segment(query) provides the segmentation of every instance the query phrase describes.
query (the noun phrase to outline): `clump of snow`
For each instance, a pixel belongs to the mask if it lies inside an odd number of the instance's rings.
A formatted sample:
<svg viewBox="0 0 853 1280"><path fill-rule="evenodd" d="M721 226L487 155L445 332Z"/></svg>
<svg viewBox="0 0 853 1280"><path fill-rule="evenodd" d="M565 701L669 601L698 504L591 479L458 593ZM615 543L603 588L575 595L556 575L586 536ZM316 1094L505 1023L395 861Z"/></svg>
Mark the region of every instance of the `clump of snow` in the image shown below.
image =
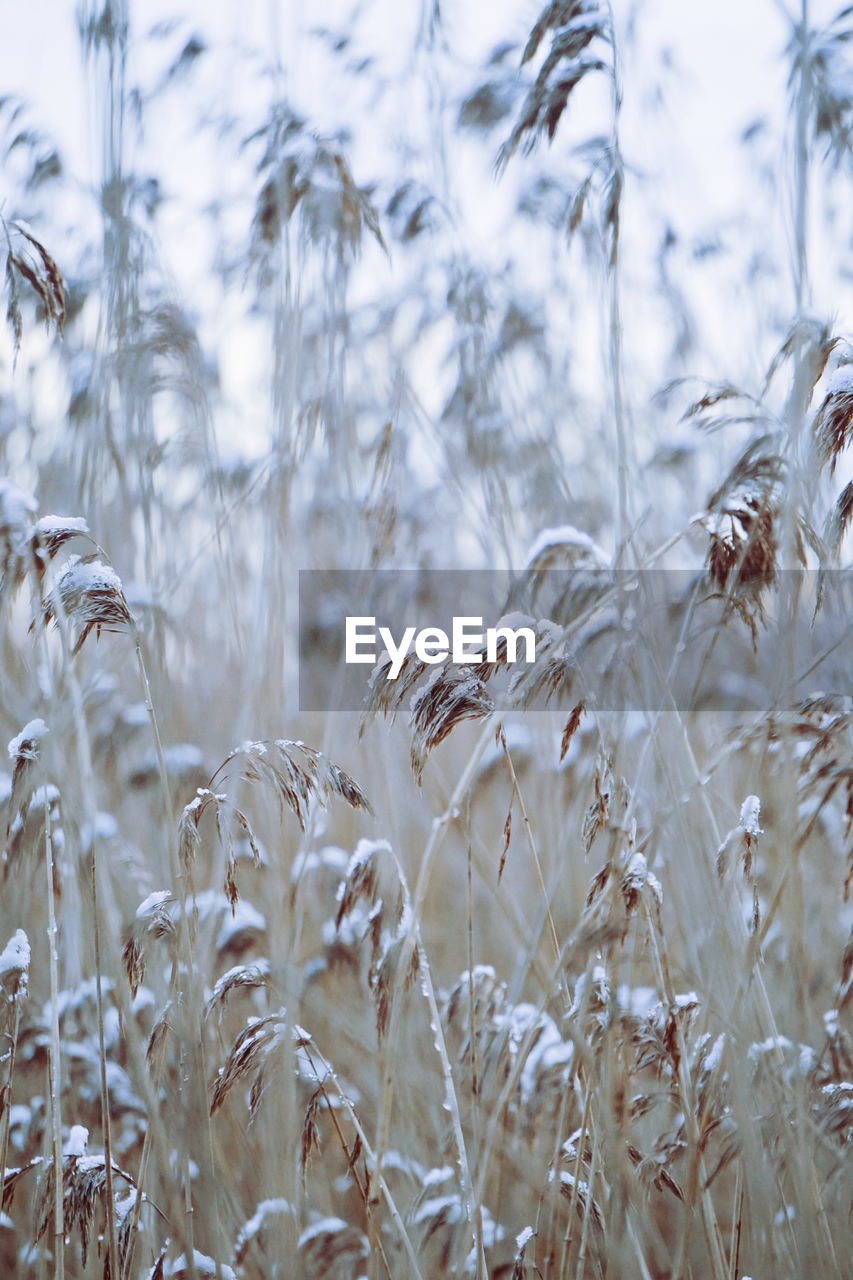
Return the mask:
<svg viewBox="0 0 853 1280"><path fill-rule="evenodd" d="M525 567L544 567L543 561L553 562L559 559L568 559L571 563L583 560L591 560L601 567L608 567L608 559L601 547L587 534L579 530L574 525L565 525L557 527L544 529L539 533L527 554Z"/></svg>
<svg viewBox="0 0 853 1280"><path fill-rule="evenodd" d="M756 837L764 833L759 824L761 801L757 795L748 795L741 806L739 825L748 836Z"/></svg>
<svg viewBox="0 0 853 1280"><path fill-rule="evenodd" d="M714 1071L719 1067L722 1060L722 1056L726 1043L726 1035L723 1033L717 1036L710 1048L704 1056L702 1065L705 1071L710 1073Z"/></svg>
<svg viewBox="0 0 853 1280"><path fill-rule="evenodd" d="M334 918L330 918L323 922L321 930L324 947L331 948L337 945L345 947L355 947L368 935L374 922L381 914L384 901L380 898L369 908L362 902L357 903L344 913L339 922Z"/></svg>
<svg viewBox="0 0 853 1280"><path fill-rule="evenodd" d="M252 984L261 985L270 973L270 965L268 960L262 957L250 965L234 965L217 979L210 997L212 1001L220 1000L231 983L235 979L241 979L244 986Z"/></svg>
<svg viewBox="0 0 853 1280"><path fill-rule="evenodd" d="M424 1201L413 1216L413 1221L417 1224L429 1223L438 1218L447 1225L454 1225L465 1220L466 1216L466 1210L461 1198L457 1193L453 1195L436 1197Z"/></svg>
<svg viewBox="0 0 853 1280"><path fill-rule="evenodd" d="M78 555L73 555L68 558L57 580L57 586L62 597L77 595L82 596L93 591L122 593L122 584L118 575L112 567L97 559L89 561L84 560Z"/></svg>
<svg viewBox="0 0 853 1280"><path fill-rule="evenodd" d="M588 970L579 976L574 986L572 1007L569 1011L569 1016L576 1016L589 1005L593 1006L597 1003L609 1003L611 988L610 979L603 965L594 965L591 974Z"/></svg>
<svg viewBox="0 0 853 1280"><path fill-rule="evenodd" d="M480 1210L481 1220L482 1243L485 1249L493 1249L505 1236L505 1230L502 1225L496 1222L487 1207L483 1205ZM477 1275L477 1251L476 1247L471 1250L465 1261L465 1274L470 1275Z"/></svg>
<svg viewBox="0 0 853 1280"><path fill-rule="evenodd" d="M167 770L171 774L182 774L203 766L204 762L204 756L202 751L197 745L190 743L177 743L164 748L163 755Z"/></svg>
<svg viewBox="0 0 853 1280"><path fill-rule="evenodd" d="M146 703L142 701L130 704L122 708L119 716L122 725L128 728L142 728L148 725L150 717L150 713Z"/></svg>
<svg viewBox="0 0 853 1280"><path fill-rule="evenodd" d="M530 615L516 610L514 610L500 616L497 625L497 629L509 628L515 630L519 629L523 627L535 628L536 624L536 620Z"/></svg>
<svg viewBox="0 0 853 1280"><path fill-rule="evenodd" d="M236 1274L231 1266L216 1261L194 1248L193 1253L193 1265L197 1276L218 1277L222 1280L236 1280ZM189 1266L186 1254L182 1254L172 1262L166 1262L163 1272L164 1276L171 1277L175 1280L182 1279L189 1274Z"/></svg>
<svg viewBox="0 0 853 1280"><path fill-rule="evenodd" d="M83 1125L73 1125L63 1150L63 1155L69 1157L85 1157L89 1138L89 1130Z"/></svg>
<svg viewBox="0 0 853 1280"><path fill-rule="evenodd" d="M152 916L160 906L173 900L173 896L170 890L154 891L150 894L141 902L136 911L136 919L143 919Z"/></svg>
<svg viewBox="0 0 853 1280"><path fill-rule="evenodd" d="M257 1237L262 1230L267 1217L274 1214L286 1214L293 1215L294 1211L291 1205L285 1198L273 1198L259 1202L254 1215L246 1221L237 1238L235 1249L235 1260L240 1261L246 1251L248 1244Z"/></svg>
<svg viewBox="0 0 853 1280"><path fill-rule="evenodd" d="M826 383L826 396L844 395L853 394L853 363L845 363L838 366L829 376Z"/></svg>
<svg viewBox="0 0 853 1280"><path fill-rule="evenodd" d="M264 933L266 929L266 919L251 903L241 898L233 907L233 912L224 917L216 942L217 951L222 951L230 947L240 946L249 940L247 936L254 933Z"/></svg>
<svg viewBox="0 0 853 1280"><path fill-rule="evenodd" d="M76 1013L88 1006L94 1006L97 996L97 985L95 976L82 980L76 987L64 989L58 993L56 1001L57 1015L60 1020L70 1014ZM109 977L102 975L100 980L101 990L105 994L113 990L113 984ZM48 1000L44 1003L42 1018L46 1023L50 1021L52 1014L52 1001Z"/></svg>
<svg viewBox="0 0 853 1280"><path fill-rule="evenodd" d="M515 1238L516 1248L520 1252L525 1249L530 1240L535 1234L533 1226L526 1226Z"/></svg>
<svg viewBox="0 0 853 1280"><path fill-rule="evenodd" d="M495 983L497 979L496 969L491 965L483 964L475 964L473 971L463 970L458 981L459 988L464 989L472 983L476 985L482 983Z"/></svg>
<svg viewBox="0 0 853 1280"><path fill-rule="evenodd" d="M11 760L35 760L38 756L37 745L49 731L43 719L35 718L26 724L19 734L8 743L8 753Z"/></svg>
<svg viewBox="0 0 853 1280"><path fill-rule="evenodd" d="M0 955L0 983L5 983L7 977L12 978L16 993L15 997L27 994L27 980L31 957L31 952L28 937L24 930L18 928Z"/></svg>
<svg viewBox="0 0 853 1280"><path fill-rule="evenodd" d="M563 1039L555 1023L547 1014L539 1014L541 1029L527 1055L521 1075L520 1086L523 1099L528 1102L536 1097L541 1076L547 1071L559 1071L562 1080L567 1081L569 1070L574 1054L574 1048L571 1042Z"/></svg>
<svg viewBox="0 0 853 1280"><path fill-rule="evenodd" d="M30 533L31 525L31 518L37 510L37 503L33 496L12 483L8 478L0 478L0 536L4 536L15 546L19 546Z"/></svg>
<svg viewBox="0 0 853 1280"><path fill-rule="evenodd" d="M30 799L28 808L31 810L43 810L60 799L60 793L58 788L53 784L48 783L36 788ZM56 831L55 836L60 835Z"/></svg>
<svg viewBox="0 0 853 1280"><path fill-rule="evenodd" d="M784 1074L789 1080L798 1076L805 1077L814 1069L817 1061L817 1055L812 1047L806 1044L795 1043L785 1036L778 1034L759 1042L753 1042L748 1048L748 1058L754 1065L772 1056L784 1064Z"/></svg>
<svg viewBox="0 0 853 1280"><path fill-rule="evenodd" d="M76 535L88 535L90 531L86 520L81 517L47 515L42 517L35 523L34 532L42 541L51 544L59 545L67 539Z"/></svg>
<svg viewBox="0 0 853 1280"><path fill-rule="evenodd" d="M358 873L363 873L377 853L390 851L390 846L387 840L383 839L374 840L367 838L359 838L356 847L350 858L346 869L345 880L352 881ZM342 896L343 889L341 885L339 896Z"/></svg>
<svg viewBox="0 0 853 1280"><path fill-rule="evenodd" d="M202 810L206 801L210 799L224 803L227 801L227 796L223 793L215 793L207 788L199 788L195 797L185 806L184 811L187 815L194 815Z"/></svg>
<svg viewBox="0 0 853 1280"><path fill-rule="evenodd" d="M633 986L622 984L617 989L617 1000L621 1008L635 1017L643 1019L651 1016L654 1010L660 1004L659 995L655 988L643 985Z"/></svg>
<svg viewBox="0 0 853 1280"><path fill-rule="evenodd" d="M139 1191L135 1188L129 1188L123 1196L114 1196L114 1206L118 1224L124 1222L128 1215L133 1209L137 1201Z"/></svg>
<svg viewBox="0 0 853 1280"><path fill-rule="evenodd" d="M425 1172L423 1179L423 1188L434 1187L451 1180L455 1178L456 1172L453 1166L447 1165L442 1166L437 1166Z"/></svg>
<svg viewBox="0 0 853 1280"><path fill-rule="evenodd" d="M163 758L168 775L177 777L188 774L204 765L204 752L195 744L182 742L166 746L163 750ZM156 753L152 751L145 756L139 767L139 772L159 771L159 761Z"/></svg>
<svg viewBox="0 0 853 1280"><path fill-rule="evenodd" d="M652 894L658 903L662 905L663 897L662 886L656 876L648 870L647 862L645 856L639 852L635 852L630 859L622 880L622 892L640 894L646 887Z"/></svg>
<svg viewBox="0 0 853 1280"><path fill-rule="evenodd" d="M349 1231L349 1224L339 1218L329 1217L321 1219L307 1227L301 1234L298 1241L298 1247L302 1249L317 1237L328 1234L336 1234L340 1232Z"/></svg>

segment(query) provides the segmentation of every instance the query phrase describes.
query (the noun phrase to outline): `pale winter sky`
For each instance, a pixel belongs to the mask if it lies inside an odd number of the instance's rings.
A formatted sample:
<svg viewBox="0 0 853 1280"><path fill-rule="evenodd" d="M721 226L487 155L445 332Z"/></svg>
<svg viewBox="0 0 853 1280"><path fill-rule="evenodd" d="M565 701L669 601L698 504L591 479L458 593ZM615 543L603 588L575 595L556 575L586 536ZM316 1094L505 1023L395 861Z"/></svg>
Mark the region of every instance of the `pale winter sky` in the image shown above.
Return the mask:
<svg viewBox="0 0 853 1280"><path fill-rule="evenodd" d="M785 77L778 57L785 41L782 0L719 0L711 6L687 0L615 0L616 22L633 22L644 52L652 56L670 50L678 92L678 128L698 152L722 161L739 127L772 108ZM346 32L356 12L363 39L377 49L409 46L420 22L421 0L379 0L359 5L342 0L242 0L130 0L131 18L137 35L162 22L181 18L214 46L258 49L268 55L277 43L293 97L320 111L329 97L320 77L319 52L305 34L320 25ZM5 16L7 38L0 49L1 92L17 94L30 101L81 170L96 159L88 121L88 97L82 71L74 0L30 0ZM540 10L539 0L456 0L442 6L453 49L474 64L503 39L522 38ZM828 20L840 5L823 0L811 0L812 21ZM235 93L238 87L232 79L223 85L223 98ZM711 184L701 197L714 199L721 186Z"/></svg>
<svg viewBox="0 0 853 1280"><path fill-rule="evenodd" d="M276 49L283 69L280 87L321 132L353 124L354 172L364 181L383 167L388 136L399 138L399 154L428 155L430 71L412 52L422 15L422 1L259 0L130 0L133 32L142 38L160 23L180 21L166 39L134 41L129 82L152 90L189 35L197 32L209 47L184 88L145 108L146 137L132 144L137 171L158 173L170 198L160 214L161 250L183 295L202 313L217 310L204 305L203 221L191 213L222 197L251 199L244 174L223 167L214 131L199 132L198 115L217 111L259 123L271 89L263 64L274 63ZM622 142L627 162L642 179L642 199L649 214L666 212L683 239L699 241L721 228L737 240L744 215L752 222L754 238L783 243L790 230L784 193L773 200L761 183L762 164L784 182L785 34L784 8L796 0L718 0L713 6L688 0L614 0L617 24L634 35L624 42L625 96ZM101 158L92 85L84 75L73 0L30 0L5 19L7 37L0 48L0 86L31 104L31 119L55 137L69 169L86 187L96 182ZM523 41L541 6L540 0L454 0L441 6L460 93L476 84L477 69L501 40ZM464 211L461 233L479 250L490 243L514 254L518 230L507 229L513 175L497 186L489 165L491 138L473 163L451 175L455 197ZM725 368L740 307L760 314L766 300L745 280L731 276L741 270L734 256L730 265L691 280L708 326L709 360ZM848 333L853 322L850 281L839 278L832 255L813 245L814 308ZM343 88L321 43L309 34L318 27L357 33L352 56L374 55L371 71ZM262 374L250 331L244 326L229 335L232 368L222 370L230 395L243 396ZM635 296L643 298L644 272L652 270L655 241L635 252ZM750 154L737 142L744 128L764 116L771 126ZM729 377L753 373L767 353L737 352ZM813 23L831 19L840 4L811 0ZM396 83L381 99L374 94L377 73ZM631 234L653 222L631 214ZM634 328L642 330L645 316L637 314ZM373 279L379 292L391 282Z"/></svg>

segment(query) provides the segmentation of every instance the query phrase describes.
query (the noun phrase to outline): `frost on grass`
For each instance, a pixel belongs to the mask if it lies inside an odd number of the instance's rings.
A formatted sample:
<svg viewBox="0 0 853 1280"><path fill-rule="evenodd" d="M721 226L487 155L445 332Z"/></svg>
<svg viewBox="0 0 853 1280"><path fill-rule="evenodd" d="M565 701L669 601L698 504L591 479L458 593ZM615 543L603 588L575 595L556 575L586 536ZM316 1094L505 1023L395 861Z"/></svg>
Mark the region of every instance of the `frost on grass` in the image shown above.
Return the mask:
<svg viewBox="0 0 853 1280"><path fill-rule="evenodd" d="M531 31L522 56L522 66L536 57L548 35L552 41L518 114L515 126L499 152L497 168L502 169L520 148L528 154L543 137L553 140L560 120L576 87L591 73L606 70L606 63L591 50L595 42L606 38L608 23L606 14L594 0L575 0L572 4L546 3Z"/></svg>
<svg viewBox="0 0 853 1280"><path fill-rule="evenodd" d="M94 631L98 638L102 631L114 632L132 630L134 622L124 595L121 581L115 570L95 555L83 558L78 555L70 555L58 575L55 585L43 602L43 614L45 622L70 621L76 629L76 636L72 648L72 654L78 653L89 634Z"/></svg>
<svg viewBox="0 0 853 1280"><path fill-rule="evenodd" d="M823 464L829 468L830 474L834 473L840 456L848 446L853 438L853 362L839 365L827 380L825 397L815 417L814 431L817 450Z"/></svg>
<svg viewBox="0 0 853 1280"><path fill-rule="evenodd" d="M234 966L218 978L205 1007L205 1013L208 1018L215 1012L221 1018L228 1000L232 993L238 990L256 990L268 986L270 977L270 964L266 958L262 957L250 964Z"/></svg>
<svg viewBox="0 0 853 1280"><path fill-rule="evenodd" d="M107 1191L107 1171L104 1153L86 1155L88 1132L83 1126L74 1125L71 1130L62 1158L63 1208L64 1230L69 1242L75 1238L79 1241L82 1263L85 1270L91 1238L98 1218L103 1221ZM39 1156L19 1168L5 1171L4 1207L9 1208L16 1196L20 1185L29 1181L32 1174L36 1177L35 1200L36 1221L34 1243L38 1244L53 1229L54 1201L54 1164ZM133 1176L113 1161L111 1167L114 1189L118 1178L125 1185L120 1193L113 1189L113 1204L124 1208L124 1214L119 1210L119 1253L125 1258L132 1218L128 1212L139 1193Z"/></svg>
<svg viewBox="0 0 853 1280"><path fill-rule="evenodd" d="M310 1224L300 1235L297 1246L301 1257L301 1273L313 1280L321 1280L321 1277L356 1276L362 1274L362 1265L370 1254L370 1245L364 1234L356 1227L337 1217L321 1217Z"/></svg>
<svg viewBox="0 0 853 1280"><path fill-rule="evenodd" d="M211 808L214 814L217 839L226 856L226 869L223 891L231 906L234 916L240 900L236 876L238 858L244 850L235 840L235 833L240 831L248 844L256 868L262 866L262 854L251 823L244 811L231 803L226 793L213 791L205 786L197 789L196 795L182 810L178 830L180 860L186 871L190 872L201 845L200 824L206 809Z"/></svg>
<svg viewBox="0 0 853 1280"><path fill-rule="evenodd" d="M216 1277L220 1280L236 1280L236 1274L230 1265L218 1261L194 1248L192 1256L193 1267L197 1277ZM188 1258L186 1254L181 1254L178 1258L172 1261L165 1261L161 1274L171 1280L188 1280L191 1274ZM150 1275L155 1275L153 1270Z"/></svg>
<svg viewBox="0 0 853 1280"><path fill-rule="evenodd" d="M136 911L136 919L148 919L167 903L173 900L173 896L169 890L161 890L150 893L139 905Z"/></svg>
<svg viewBox="0 0 853 1280"><path fill-rule="evenodd" d="M747 1056L757 1076L765 1073L780 1076L788 1082L809 1077L817 1065L818 1055L811 1045L794 1042L784 1035L776 1034L751 1044L748 1049Z"/></svg>
<svg viewBox="0 0 853 1280"><path fill-rule="evenodd" d="M512 1280L521 1280L526 1271L525 1262L525 1254L531 1240L535 1237L536 1233L532 1226L527 1226L515 1236L516 1251L513 1262Z"/></svg>
<svg viewBox="0 0 853 1280"><path fill-rule="evenodd" d="M134 999L144 980L148 960L146 938L167 938L172 944L176 936L176 919L178 912L175 908L174 899L169 890L153 892L138 906L133 924L128 932L122 951L122 961Z"/></svg>
<svg viewBox="0 0 853 1280"><path fill-rule="evenodd" d="M571 525L565 525L553 528L546 528L540 532L529 549L525 561L528 570L537 571L569 567L588 567L607 568L609 561L603 549L587 534Z"/></svg>
<svg viewBox="0 0 853 1280"><path fill-rule="evenodd" d="M253 1244L263 1252L265 1248L265 1227L268 1219L282 1214L295 1221L296 1215L292 1205L285 1199L280 1197L263 1200L258 1204L252 1217L247 1220L239 1232L235 1243L234 1262L238 1268L242 1265Z"/></svg>
<svg viewBox="0 0 853 1280"><path fill-rule="evenodd" d="M741 867L744 879L753 885L752 866L753 854L760 836L764 833L760 823L761 801L757 795L748 795L742 803L737 827L730 831L717 850L716 864L718 875L722 881L728 874L733 860L737 860Z"/></svg>
<svg viewBox="0 0 853 1280"><path fill-rule="evenodd" d="M81 517L46 515L35 522L33 533L37 548L45 550L51 559L72 537L84 537L89 535L89 528L85 519Z"/></svg>
<svg viewBox="0 0 853 1280"><path fill-rule="evenodd" d="M412 1224L419 1228L420 1248L424 1251L430 1248L430 1254L435 1257L442 1274L448 1273L452 1255L461 1231L468 1222L468 1213L464 1200L458 1192L424 1198L412 1214ZM492 1250L505 1236L505 1231L484 1204L479 1210L483 1247ZM467 1276L476 1274L476 1249L466 1257L464 1272ZM456 1174L453 1170L442 1169L429 1171L433 1175ZM426 1182L427 1187L448 1179L438 1176Z"/></svg>
<svg viewBox="0 0 853 1280"><path fill-rule="evenodd" d="M2 861L7 865L18 851L18 846L22 843L30 810L53 802L60 795L56 788L44 786L33 789L33 770L41 754L41 745L49 730L42 718L36 718L27 723L21 731L8 743L8 754L14 765L8 799L7 836L13 837L3 855Z"/></svg>
<svg viewBox="0 0 853 1280"><path fill-rule="evenodd" d="M386 840L376 840L360 839L349 861L344 878L340 883L337 891L338 907L335 922L336 930L340 930L344 917L350 914L361 901L372 901L377 887L378 871L377 862L379 854L390 852L390 846Z"/></svg>
<svg viewBox="0 0 853 1280"><path fill-rule="evenodd" d="M743 451L722 483L708 500L707 514L699 519L709 533L706 563L710 585L724 595L727 611L735 611L748 625L755 643L757 639L757 623L764 618L762 593L776 582L779 547L777 527L786 469L786 462L774 449L774 440L761 436Z"/></svg>
<svg viewBox="0 0 853 1280"><path fill-rule="evenodd" d="M8 745L8 755L15 764L37 760L39 753L39 744L49 731L43 719L35 718L27 723L17 736L11 739Z"/></svg>
<svg viewBox="0 0 853 1280"><path fill-rule="evenodd" d="M623 874L620 887L628 910L631 911L645 892L650 896L652 901L660 906L663 900L663 891L659 880L648 868L645 856L636 851L631 857Z"/></svg>
<svg viewBox="0 0 853 1280"><path fill-rule="evenodd" d="M460 669L446 663L437 669L427 683L412 699L410 717L412 736L410 755L412 770L420 783L429 754L463 721L481 719L491 714L494 709L494 703L482 680L468 668Z"/></svg>
<svg viewBox="0 0 853 1280"><path fill-rule="evenodd" d="M235 772L242 781L266 786L278 801L282 812L290 811L295 817L304 831L313 804L324 806L331 797L341 799L352 808L372 812L368 799L356 782L343 770L319 751L308 746L300 740L277 739L248 741L233 750L213 776L210 787L220 778L230 778Z"/></svg>
<svg viewBox="0 0 853 1280"><path fill-rule="evenodd" d="M283 1046L290 1044L295 1071L305 1078L317 1078L304 1052L312 1043L310 1034L294 1023L288 1028L286 1009L280 1010L263 1018L252 1018L233 1042L225 1063L213 1081L210 1106L211 1115L215 1114L222 1106L232 1089L241 1084L249 1086L248 1100L250 1113L254 1118L268 1082L268 1070L276 1065L280 1068L286 1055L281 1052Z"/></svg>
<svg viewBox="0 0 853 1280"><path fill-rule="evenodd" d="M757 837L764 832L759 824L761 805L760 797L753 795L748 795L741 806L739 825L748 837Z"/></svg>
<svg viewBox="0 0 853 1280"><path fill-rule="evenodd" d="M49 563L69 540L77 536L88 536L89 530L84 518L71 516L49 515L34 520L38 504L32 495L16 486L8 478L0 478L0 599L23 583L29 569L40 583L44 577Z"/></svg>

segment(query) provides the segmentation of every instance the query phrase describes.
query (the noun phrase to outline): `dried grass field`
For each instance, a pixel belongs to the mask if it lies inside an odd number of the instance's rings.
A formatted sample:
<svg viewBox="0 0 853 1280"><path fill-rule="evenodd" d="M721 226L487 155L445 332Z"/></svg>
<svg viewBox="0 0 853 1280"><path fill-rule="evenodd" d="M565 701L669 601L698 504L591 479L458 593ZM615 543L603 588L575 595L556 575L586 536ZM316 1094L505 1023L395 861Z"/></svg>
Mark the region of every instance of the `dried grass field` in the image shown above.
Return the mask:
<svg viewBox="0 0 853 1280"><path fill-rule="evenodd" d="M9 752L0 769L0 1276L37 1280L440 1280L844 1280L851 1272L853 738L849 641L853 410L850 206L853 10L770 0L753 61L769 70L767 116L734 130L719 155L685 143L691 87L659 40L664 6L573 0L496 7L486 40L479 8L413 4L382 37L390 6L269 6L269 44L226 43L182 15L160 22L154 0L82 0L54 104L0 94L5 331L0 342L0 735ZM359 711L341 709L331 667L326 710L300 711L298 570L512 570L538 644L533 666L406 659L394 681L380 658ZM82 173L50 131L86 85L92 171ZM712 116L729 92L723 72L709 90Z"/></svg>

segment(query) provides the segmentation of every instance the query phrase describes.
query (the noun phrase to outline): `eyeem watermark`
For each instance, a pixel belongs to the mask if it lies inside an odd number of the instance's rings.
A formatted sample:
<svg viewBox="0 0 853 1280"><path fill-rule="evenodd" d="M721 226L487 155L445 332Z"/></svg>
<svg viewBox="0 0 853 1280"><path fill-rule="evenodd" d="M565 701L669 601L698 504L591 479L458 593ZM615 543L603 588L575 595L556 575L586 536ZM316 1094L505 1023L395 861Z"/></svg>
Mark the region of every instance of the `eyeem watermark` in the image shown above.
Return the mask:
<svg viewBox="0 0 853 1280"><path fill-rule="evenodd" d="M501 707L569 709L581 701L595 710L731 710L747 715L804 698L853 694L853 572L846 570L801 573L784 571L745 597L731 597L695 570L613 570L602 568L515 573L499 570L308 570L299 572L299 704L302 711L361 711L380 685L389 696L406 685L406 697L418 696L444 664L481 681L485 694Z"/></svg>
<svg viewBox="0 0 853 1280"><path fill-rule="evenodd" d="M345 620L345 644L344 659L346 663L376 665L384 648L391 660L387 672L387 680L398 679L407 655L412 652L424 664L438 664L448 659L457 664L496 663L500 655L509 666L521 660L529 664L536 661L536 637L533 628L503 626L485 627L483 616L454 616L449 633L441 627L406 627L398 640L390 627L376 626L376 616L347 616ZM522 646L524 657L519 659L519 651ZM377 639L382 648L377 652Z"/></svg>

